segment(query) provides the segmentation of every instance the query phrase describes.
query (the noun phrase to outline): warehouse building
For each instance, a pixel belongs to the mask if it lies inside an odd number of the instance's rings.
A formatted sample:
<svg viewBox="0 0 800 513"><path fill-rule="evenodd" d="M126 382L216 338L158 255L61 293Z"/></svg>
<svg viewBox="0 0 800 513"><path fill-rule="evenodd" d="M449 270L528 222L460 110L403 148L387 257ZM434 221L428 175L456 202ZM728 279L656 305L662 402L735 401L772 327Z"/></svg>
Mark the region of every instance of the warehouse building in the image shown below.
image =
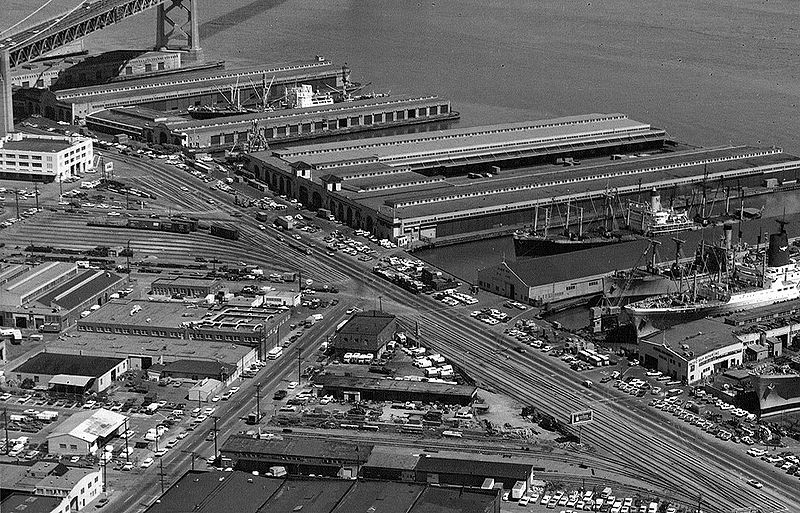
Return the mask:
<svg viewBox="0 0 800 513"><path fill-rule="evenodd" d="M438 513L449 511L464 513L500 513L500 491L465 488L447 488L417 483L399 483L383 481L326 479L322 478L306 479L292 476L280 478L251 474L234 470L221 479L219 473L189 471L147 509L146 513L170 513L184 511L200 513L213 513L221 511L235 511L239 513L295 512L314 513L350 513L361 511L380 513Z"/></svg>
<svg viewBox="0 0 800 513"><path fill-rule="evenodd" d="M0 179L48 183L56 181L61 182L79 174L81 175L94 167L94 156L92 140L84 137L35 134L16 132L4 139L0 137Z"/></svg>
<svg viewBox="0 0 800 513"><path fill-rule="evenodd" d="M375 310L359 312L352 316L334 337L333 346L335 354L340 357L347 353L372 354L375 359L379 359L386 349L387 344L393 339L396 328L396 319L394 315Z"/></svg>
<svg viewBox="0 0 800 513"><path fill-rule="evenodd" d="M419 459L415 468L416 481L432 484L438 484L450 486L463 486L479 488L487 478L497 483L501 483L503 488L509 490L518 482L526 483L524 493L534 480L534 468L532 464L501 457L492 458L484 455L469 456L464 454L445 456L433 454L424 454Z"/></svg>
<svg viewBox="0 0 800 513"><path fill-rule="evenodd" d="M213 379L206 378L201 380L190 388L188 392L187 398L191 403L209 402L213 396L217 394L218 391L222 389L223 385L220 381Z"/></svg>
<svg viewBox="0 0 800 513"><path fill-rule="evenodd" d="M48 88L57 89L91 85L110 81L119 77L127 77L162 71L177 69L181 67L181 53L134 50L117 50L91 56L71 55L67 57L62 57L38 60L12 68L11 79L12 86L26 88ZM29 113L38 114L31 105Z"/></svg>
<svg viewBox="0 0 800 513"><path fill-rule="evenodd" d="M60 329L75 324L81 313L96 305L103 305L124 279L120 276L108 271L87 270L79 272L75 263L49 262L32 267L24 265L9 265L0 270L0 326L12 326L20 328L39 328L46 324L57 325Z"/></svg>
<svg viewBox="0 0 800 513"><path fill-rule="evenodd" d="M709 179L760 185L765 176L796 179L800 159L774 148L730 147L699 149L668 141L666 132L618 114L592 114L553 119L301 146L249 154L246 170L272 190L296 199L312 209L324 208L350 227L365 229L404 246L417 241L433 244L457 242L544 223L545 212L555 204L571 203L573 207L592 211L593 202L602 202L611 189L623 199L635 197L644 188L665 189L702 182Z"/></svg>
<svg viewBox="0 0 800 513"><path fill-rule="evenodd" d="M315 384L322 386L322 395L330 394L336 398L350 402L373 401L419 401L425 403L435 403L468 405L473 402L477 394L477 388L473 386L457 385L441 382L400 380L364 377L350 376L338 376L329 374L314 377Z"/></svg>
<svg viewBox="0 0 800 513"><path fill-rule="evenodd" d="M79 411L75 413L61 423L47 436L49 454L70 455L84 455L95 454L110 440L125 431L127 417L112 411L102 408L97 410Z"/></svg>
<svg viewBox="0 0 800 513"><path fill-rule="evenodd" d="M349 479L358 475L361 465L366 462L373 448L373 444L358 444L333 440L275 437L264 440L243 435L233 435L227 439L220 450L223 461L230 461L230 466L238 470L267 472L273 466L282 466L291 475L307 475L311 474L337 477Z"/></svg>
<svg viewBox="0 0 800 513"><path fill-rule="evenodd" d="M9 374L19 384L29 380L35 388L61 393L82 394L89 392L102 392L111 386L114 381L128 370L126 358L113 358L46 352L42 352L33 356L12 370Z"/></svg>
<svg viewBox="0 0 800 513"><path fill-rule="evenodd" d="M92 333L103 333L136 336L148 336L160 338L233 343L259 348L289 319L290 313L287 309L279 307L258 307L229 305L225 304L205 307L197 304L186 305L182 303L138 300L111 300L102 308L79 320L77 328L79 332Z"/></svg>
<svg viewBox="0 0 800 513"><path fill-rule="evenodd" d="M219 279L207 279L183 277L177 277L160 277L153 281L151 286L152 294L158 296L165 296L169 297L178 296L182 298L203 298L215 294L223 287Z"/></svg>
<svg viewBox="0 0 800 513"><path fill-rule="evenodd" d="M58 501L58 507L51 510L55 513L68 513L81 510L102 492L103 484L102 472L96 468L73 467L51 461L38 461L34 463L0 463L0 496L4 498L2 511L41 511L36 508L52 505L54 499ZM27 498L22 505L27 507L6 510L5 497L19 495ZM17 499L7 504L17 504ZM39 500L43 500L38 505L34 505Z"/></svg>
<svg viewBox="0 0 800 513"><path fill-rule="evenodd" d="M301 140L378 129L447 120L458 117L458 113L453 111L449 101L433 96L418 97L401 95L397 96L368 98L330 104L261 111L201 119L194 119L188 114L178 115L141 107L118 107L97 112L86 117L87 126L98 131L112 133L124 133L144 142L166 143L207 150L217 150L247 143L251 134L262 138L268 144Z"/></svg>
<svg viewBox="0 0 800 513"><path fill-rule="evenodd" d="M217 105L226 107L237 95L241 105L254 107L261 102L262 85L265 80L272 83L267 101L277 100L284 86L297 83L310 84L316 89L325 89L329 86L340 91L350 70L335 67L330 61L318 60L310 62L264 66L254 66L228 70L211 67L177 70L173 73L139 77L109 83L49 91L42 91L40 95L25 99L21 115L27 115L37 112L43 116L58 121L76 123L101 110L125 106L139 106L164 112L185 111L190 107L196 107ZM94 125L89 128L100 130L102 126Z"/></svg>
<svg viewBox="0 0 800 513"><path fill-rule="evenodd" d="M728 369L741 365L744 357L744 343L735 335L733 327L718 320L708 318L677 325L639 341L640 360L645 367L652 368L687 384L695 384Z"/></svg>

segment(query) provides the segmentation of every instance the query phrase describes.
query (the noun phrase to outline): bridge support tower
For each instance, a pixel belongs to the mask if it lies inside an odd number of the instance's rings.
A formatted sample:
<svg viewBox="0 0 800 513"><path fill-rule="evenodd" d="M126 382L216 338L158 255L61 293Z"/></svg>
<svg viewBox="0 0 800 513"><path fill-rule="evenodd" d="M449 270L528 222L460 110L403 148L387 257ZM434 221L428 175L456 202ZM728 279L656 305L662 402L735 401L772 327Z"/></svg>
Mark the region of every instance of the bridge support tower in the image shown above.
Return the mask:
<svg viewBox="0 0 800 513"><path fill-rule="evenodd" d="M13 118L12 95L11 76L10 57L7 49L0 49L0 138L3 138L14 130Z"/></svg>
<svg viewBox="0 0 800 513"><path fill-rule="evenodd" d="M183 50L188 52L190 60L198 61L202 60L198 19L197 13L198 9L198 0L168 0L157 7L156 34L155 50Z"/></svg>

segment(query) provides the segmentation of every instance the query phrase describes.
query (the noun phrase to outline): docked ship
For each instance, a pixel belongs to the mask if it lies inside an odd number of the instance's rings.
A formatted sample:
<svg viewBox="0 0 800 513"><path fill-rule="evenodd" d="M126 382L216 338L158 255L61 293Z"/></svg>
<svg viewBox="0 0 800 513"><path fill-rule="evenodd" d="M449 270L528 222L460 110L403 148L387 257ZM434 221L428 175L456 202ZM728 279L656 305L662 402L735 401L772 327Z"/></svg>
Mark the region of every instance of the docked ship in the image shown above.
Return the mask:
<svg viewBox="0 0 800 513"><path fill-rule="evenodd" d="M534 257L552 255L605 246L611 244L628 241L637 240L636 236L629 234L622 234L607 232L589 236L581 236L574 234L565 235L561 234L550 236L537 235L527 232L516 232L513 238L516 257Z"/></svg>
<svg viewBox="0 0 800 513"><path fill-rule="evenodd" d="M530 231L517 230L513 236L515 255L519 257L535 257L553 255L606 246L612 244L636 240L640 238L634 235L611 230L610 226L614 226L614 213L609 200L606 205L605 226L599 226L585 234L583 228L583 211L579 209L580 215L577 234L570 231L570 205L567 201L566 219L564 232L556 234L548 234L550 218L550 210L546 209L544 230L542 235L537 234L535 228Z"/></svg>
<svg viewBox="0 0 800 513"><path fill-rule="evenodd" d="M665 329L673 325L704 317L764 306L800 298L800 269L794 260L789 259L788 236L781 221L780 233L771 234L759 283L754 286L735 279L735 271L726 279L711 280L686 292L657 296L628 304L624 309L639 333L654 329Z"/></svg>
<svg viewBox="0 0 800 513"><path fill-rule="evenodd" d="M650 202L629 202L627 216L627 224L629 228L649 237L691 230L700 228L689 216L687 211L670 208L664 208L661 203L660 195L657 190L653 189L650 196Z"/></svg>

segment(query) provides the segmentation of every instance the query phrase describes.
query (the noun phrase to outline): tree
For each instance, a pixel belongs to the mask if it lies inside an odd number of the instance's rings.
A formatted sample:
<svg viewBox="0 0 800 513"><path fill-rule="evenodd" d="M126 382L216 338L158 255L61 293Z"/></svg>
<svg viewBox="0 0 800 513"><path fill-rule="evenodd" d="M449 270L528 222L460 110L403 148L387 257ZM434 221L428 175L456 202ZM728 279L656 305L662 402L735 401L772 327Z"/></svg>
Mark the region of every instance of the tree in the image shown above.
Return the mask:
<svg viewBox="0 0 800 513"><path fill-rule="evenodd" d="M33 380L30 378L25 378L22 382L20 386L20 388L29 390L34 388L35 384Z"/></svg>

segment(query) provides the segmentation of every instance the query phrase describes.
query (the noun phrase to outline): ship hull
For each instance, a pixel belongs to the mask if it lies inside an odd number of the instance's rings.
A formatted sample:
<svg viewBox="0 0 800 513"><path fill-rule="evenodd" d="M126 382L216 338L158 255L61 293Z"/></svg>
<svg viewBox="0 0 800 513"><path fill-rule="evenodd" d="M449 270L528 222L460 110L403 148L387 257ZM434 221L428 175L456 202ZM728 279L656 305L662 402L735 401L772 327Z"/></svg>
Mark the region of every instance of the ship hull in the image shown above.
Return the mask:
<svg viewBox="0 0 800 513"><path fill-rule="evenodd" d="M613 244L635 240L634 238L593 238L577 240L539 237L514 236L514 243L515 255L518 257L536 257L553 255L588 249L608 246Z"/></svg>
<svg viewBox="0 0 800 513"><path fill-rule="evenodd" d="M750 292L737 296L726 302L712 301L705 303L684 305L679 307L651 308L639 308L634 305L625 306L625 312L641 337L656 331L667 329L678 324L682 324L705 317L722 315L744 310L766 306L781 302L799 298L800 292L797 288L793 288L778 292L763 290Z"/></svg>

